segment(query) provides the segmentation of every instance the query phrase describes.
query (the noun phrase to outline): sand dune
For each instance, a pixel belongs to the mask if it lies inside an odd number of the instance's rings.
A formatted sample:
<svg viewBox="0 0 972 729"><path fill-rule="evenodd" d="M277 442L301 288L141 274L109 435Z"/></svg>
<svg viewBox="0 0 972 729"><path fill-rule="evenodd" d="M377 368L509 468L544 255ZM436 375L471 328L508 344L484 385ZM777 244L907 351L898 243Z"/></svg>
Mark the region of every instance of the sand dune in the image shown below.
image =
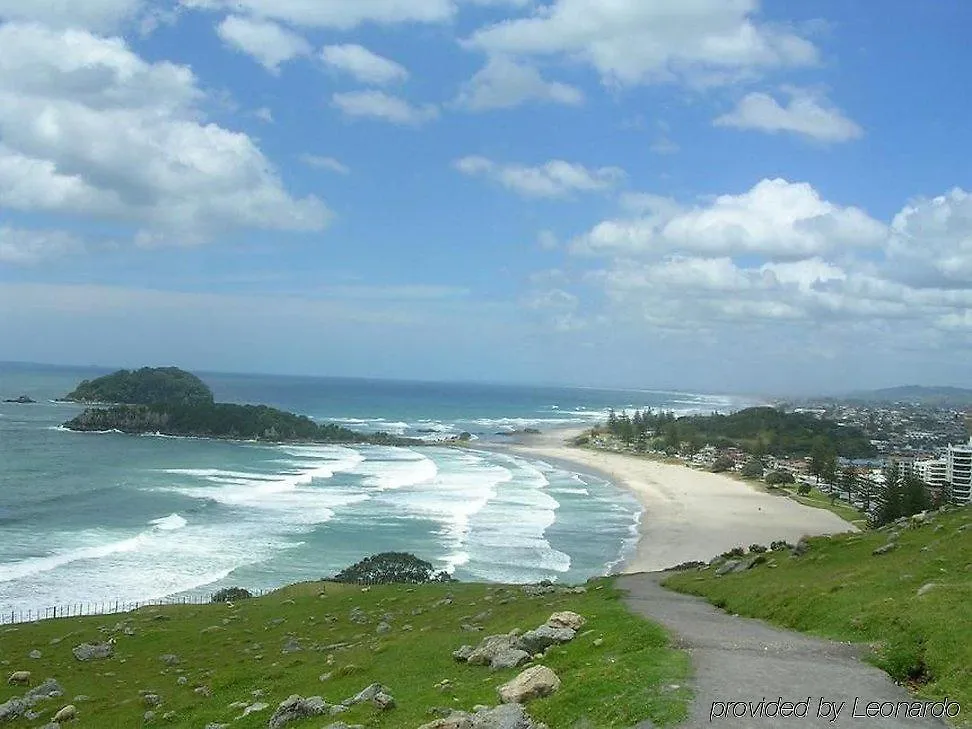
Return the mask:
<svg viewBox="0 0 972 729"><path fill-rule="evenodd" d="M830 511L805 506L787 497L764 492L729 476L700 471L685 466L668 464L628 455L570 447L565 444L566 439L578 431L558 431L511 446L511 450L521 456L570 462L580 468L599 472L635 493L644 507L640 537L636 552L625 564L624 572L654 571L692 560L706 560L733 547L758 543L766 545L779 538L794 542L804 535L818 535L857 530Z"/></svg>

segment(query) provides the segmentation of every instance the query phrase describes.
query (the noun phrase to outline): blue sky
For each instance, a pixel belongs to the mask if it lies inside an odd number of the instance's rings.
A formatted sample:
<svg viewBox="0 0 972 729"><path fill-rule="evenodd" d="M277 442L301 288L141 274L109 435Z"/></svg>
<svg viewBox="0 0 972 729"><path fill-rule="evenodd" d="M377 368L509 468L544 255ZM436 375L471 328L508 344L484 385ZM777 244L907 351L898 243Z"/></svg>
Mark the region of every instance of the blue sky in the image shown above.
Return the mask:
<svg viewBox="0 0 972 729"><path fill-rule="evenodd" d="M806 392L908 383L972 385L967 365L972 337L972 177L967 84L972 61L963 32L972 25L972 6L958 2L791 3L745 0L265 0L0 0L0 359L103 365L178 364L195 369L432 379L508 381L767 392Z"/></svg>

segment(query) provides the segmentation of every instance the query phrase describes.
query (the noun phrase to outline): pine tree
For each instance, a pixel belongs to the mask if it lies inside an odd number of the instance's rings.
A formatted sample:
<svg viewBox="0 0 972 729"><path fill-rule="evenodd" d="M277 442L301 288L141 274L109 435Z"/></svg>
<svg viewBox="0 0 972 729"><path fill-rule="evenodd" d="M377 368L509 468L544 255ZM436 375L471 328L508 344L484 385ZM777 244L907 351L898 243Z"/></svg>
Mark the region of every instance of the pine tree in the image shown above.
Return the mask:
<svg viewBox="0 0 972 729"><path fill-rule="evenodd" d="M875 526L881 526L891 522L903 515L904 502L903 488L900 469L898 463L892 463L884 469L884 483L880 489L878 497L878 508L874 518Z"/></svg>
<svg viewBox="0 0 972 729"><path fill-rule="evenodd" d="M931 508L931 500L926 486L922 480L912 473L909 473L904 477L902 489L903 502L902 507L902 515L908 516L922 512Z"/></svg>
<svg viewBox="0 0 972 729"><path fill-rule="evenodd" d="M858 475L856 469L852 466L848 466L843 469L841 480L841 485L846 496L848 502L852 502L854 494L857 490L858 482Z"/></svg>

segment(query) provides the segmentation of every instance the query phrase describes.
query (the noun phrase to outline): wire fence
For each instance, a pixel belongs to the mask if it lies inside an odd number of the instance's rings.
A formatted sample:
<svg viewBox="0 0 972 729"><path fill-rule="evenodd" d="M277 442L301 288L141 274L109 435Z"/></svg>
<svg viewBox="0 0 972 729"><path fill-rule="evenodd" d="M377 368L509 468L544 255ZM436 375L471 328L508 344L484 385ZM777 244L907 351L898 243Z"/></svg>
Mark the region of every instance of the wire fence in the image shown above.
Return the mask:
<svg viewBox="0 0 972 729"><path fill-rule="evenodd" d="M36 609L20 610L14 609L8 610L0 609L0 625L9 625L34 622L48 619L76 617L84 617L128 613L145 607L177 605L199 605L212 603L216 592L208 594L179 596L143 601L114 601L80 602ZM254 597L261 597L269 592L262 590L251 595Z"/></svg>

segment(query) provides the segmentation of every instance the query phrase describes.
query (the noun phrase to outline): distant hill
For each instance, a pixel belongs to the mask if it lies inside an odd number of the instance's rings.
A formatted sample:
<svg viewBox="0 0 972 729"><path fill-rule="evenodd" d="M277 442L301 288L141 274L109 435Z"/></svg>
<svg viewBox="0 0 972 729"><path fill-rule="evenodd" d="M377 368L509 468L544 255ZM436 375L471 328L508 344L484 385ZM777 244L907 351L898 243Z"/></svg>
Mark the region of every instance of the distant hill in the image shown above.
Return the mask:
<svg viewBox="0 0 972 729"><path fill-rule="evenodd" d="M955 387L939 386L922 386L910 385L850 393L841 399L851 401L878 403L886 403L903 402L917 404L937 406L965 407L972 406L972 389Z"/></svg>
<svg viewBox="0 0 972 729"><path fill-rule="evenodd" d="M199 378L193 374L175 367L150 368L146 367L136 370L122 370L91 380L84 380L70 393L64 397L65 401L84 403L102 403L136 405L160 404L185 405L212 404L214 399L211 389Z"/></svg>

